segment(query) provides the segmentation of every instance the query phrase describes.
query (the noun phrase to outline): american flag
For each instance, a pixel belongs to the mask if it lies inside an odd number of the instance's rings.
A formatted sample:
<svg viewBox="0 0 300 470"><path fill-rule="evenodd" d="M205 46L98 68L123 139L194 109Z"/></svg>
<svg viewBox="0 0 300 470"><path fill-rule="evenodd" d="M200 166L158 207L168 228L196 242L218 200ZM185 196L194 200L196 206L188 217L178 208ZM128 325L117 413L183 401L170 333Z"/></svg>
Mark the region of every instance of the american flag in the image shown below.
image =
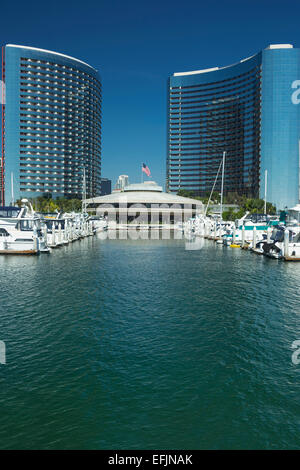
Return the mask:
<svg viewBox="0 0 300 470"><path fill-rule="evenodd" d="M142 165L142 171L145 172L148 177L152 176L151 175L150 169L148 167L144 162Z"/></svg>

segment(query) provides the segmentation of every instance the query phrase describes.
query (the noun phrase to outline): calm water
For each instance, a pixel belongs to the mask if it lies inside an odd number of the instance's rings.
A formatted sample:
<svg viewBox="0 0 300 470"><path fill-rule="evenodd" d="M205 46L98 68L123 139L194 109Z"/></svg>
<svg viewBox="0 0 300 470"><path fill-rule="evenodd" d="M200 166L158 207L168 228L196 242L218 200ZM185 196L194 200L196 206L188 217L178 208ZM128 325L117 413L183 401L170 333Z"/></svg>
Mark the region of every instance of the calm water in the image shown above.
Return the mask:
<svg viewBox="0 0 300 470"><path fill-rule="evenodd" d="M43 255L37 258L0 257L0 340L6 341L7 365L0 365L0 448L40 449L157 449L300 448L300 366L291 362L292 342L300 337L300 299L299 288L300 264L279 262L238 250L221 248L208 241L201 251L184 251L184 241L130 241L89 238L54 252L51 256Z"/></svg>

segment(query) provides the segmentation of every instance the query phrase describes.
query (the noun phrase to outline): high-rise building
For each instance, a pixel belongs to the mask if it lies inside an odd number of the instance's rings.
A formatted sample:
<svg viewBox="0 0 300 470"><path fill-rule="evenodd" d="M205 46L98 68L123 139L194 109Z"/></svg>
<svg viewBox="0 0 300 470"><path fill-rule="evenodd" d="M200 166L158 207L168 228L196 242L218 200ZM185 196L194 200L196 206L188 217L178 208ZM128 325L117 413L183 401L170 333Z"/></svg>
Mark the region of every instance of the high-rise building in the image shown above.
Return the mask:
<svg viewBox="0 0 300 470"><path fill-rule="evenodd" d="M225 193L235 192L253 197L264 197L265 183L265 170L267 170L267 199L275 204L278 209L295 205L299 202L300 77L300 50L288 44L272 45L257 54L231 66L179 73L174 73L168 80L168 129L167 188L168 192L176 192L181 189L190 190L201 196L206 195L212 189L224 150L226 153L224 187ZM220 191L221 177L216 183L216 190Z"/></svg>
<svg viewBox="0 0 300 470"><path fill-rule="evenodd" d="M129 185L129 179L128 175L120 175L118 178L115 188L115 191L123 191L125 187Z"/></svg>
<svg viewBox="0 0 300 470"><path fill-rule="evenodd" d="M14 45L2 46L2 82L5 86L2 96L2 116L1 169L0 192L2 205L11 203L13 186L15 199L22 197L33 197L49 193L54 197L62 196L69 197L81 197L83 189L83 168L85 168L87 198L101 194L101 85L99 73L94 68L82 61L59 53L30 47Z"/></svg>
<svg viewBox="0 0 300 470"><path fill-rule="evenodd" d="M102 196L106 195L111 194L111 180L107 178L101 178L101 196Z"/></svg>

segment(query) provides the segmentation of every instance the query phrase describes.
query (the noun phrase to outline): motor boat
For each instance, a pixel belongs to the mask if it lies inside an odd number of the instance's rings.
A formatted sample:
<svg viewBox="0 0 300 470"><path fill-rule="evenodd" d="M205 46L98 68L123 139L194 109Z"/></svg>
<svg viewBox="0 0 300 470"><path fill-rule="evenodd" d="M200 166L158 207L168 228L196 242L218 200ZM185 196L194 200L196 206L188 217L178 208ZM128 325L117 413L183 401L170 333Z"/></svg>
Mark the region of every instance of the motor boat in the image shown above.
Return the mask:
<svg viewBox="0 0 300 470"><path fill-rule="evenodd" d="M14 225L5 224L5 226L0 224L0 254L21 254L32 255L40 253L40 230L35 220L31 220L23 219Z"/></svg>
<svg viewBox="0 0 300 470"><path fill-rule="evenodd" d="M31 204L26 205L27 200L22 200L23 204L22 207L12 206L0 206L0 222L2 247L5 254L8 248L12 251L28 251L49 252L49 247L42 231L42 219L33 210Z"/></svg>

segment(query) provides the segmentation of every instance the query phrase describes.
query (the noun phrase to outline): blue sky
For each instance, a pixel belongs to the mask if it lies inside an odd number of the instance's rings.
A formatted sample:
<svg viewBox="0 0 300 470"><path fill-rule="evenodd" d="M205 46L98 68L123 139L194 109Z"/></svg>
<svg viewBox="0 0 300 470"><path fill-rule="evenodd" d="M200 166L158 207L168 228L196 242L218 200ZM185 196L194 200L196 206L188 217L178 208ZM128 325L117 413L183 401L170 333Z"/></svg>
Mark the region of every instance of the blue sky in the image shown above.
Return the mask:
<svg viewBox="0 0 300 470"><path fill-rule="evenodd" d="M87 62L99 70L103 85L103 137L102 176L111 178L114 185L119 174L128 174L131 182L141 181L141 163L146 162L150 168L154 179L162 185L165 181L167 122L167 110L166 97L168 76L174 72L228 65L257 52L272 43L291 43L300 48L300 4L298 0L230 0L200 1L154 0L150 2L132 0L64 1L28 1L3 2L1 6L0 31L2 44L11 43L48 49L67 54Z"/></svg>

